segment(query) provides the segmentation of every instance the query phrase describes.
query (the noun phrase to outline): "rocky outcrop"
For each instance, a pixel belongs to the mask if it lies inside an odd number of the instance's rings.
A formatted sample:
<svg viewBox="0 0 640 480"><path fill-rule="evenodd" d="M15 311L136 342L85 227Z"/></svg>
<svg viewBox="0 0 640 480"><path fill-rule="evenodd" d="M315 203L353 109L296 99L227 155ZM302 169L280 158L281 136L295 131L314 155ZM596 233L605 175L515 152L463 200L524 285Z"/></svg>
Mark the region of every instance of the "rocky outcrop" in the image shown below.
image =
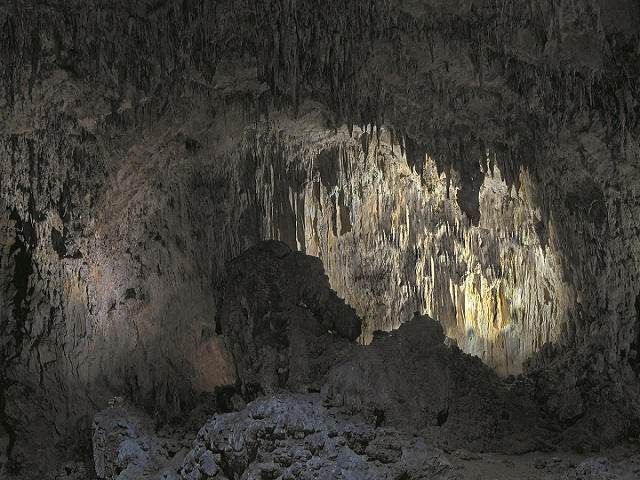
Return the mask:
<svg viewBox="0 0 640 480"><path fill-rule="evenodd" d="M200 430L191 451L187 455L177 478L192 479L224 479L233 477L262 479L273 478L417 478L438 479L495 478L498 474L508 478L563 479L572 480L579 479L600 480L618 478L632 478L640 470L640 458L632 451L613 453L614 458L573 456L565 454L539 454L535 456L503 457L492 454L479 455L434 441L432 437L418 437L388 428L375 428L356 417L345 417L334 410L323 407L315 396L302 396L281 395L254 401L244 411L214 417Z"/></svg>
<svg viewBox="0 0 640 480"><path fill-rule="evenodd" d="M358 413L381 424L416 431L431 426L442 427L452 438L459 432L464 432L466 448L520 451L543 445L542 434L536 435L541 418L534 403L527 399L527 391L518 383L508 386L477 359L463 353L455 345L447 346L441 325L426 316L416 316L391 333L378 332L370 345L364 346L353 343L358 333L360 320L330 289L318 259L291 250L281 242L268 241L252 247L230 263L218 318L220 330L228 341L244 397L249 399L258 392L271 393L285 390L298 392L321 391L327 403L351 414ZM528 431L526 439L505 438L523 431ZM492 424L491 430L481 426L484 421Z"/></svg>
<svg viewBox="0 0 640 480"><path fill-rule="evenodd" d="M324 407L317 396L278 395L253 401L244 411L215 417L205 424L199 432L193 447L186 457L180 472L180 478L191 479L267 478L299 479L326 478L405 478L454 478L447 461L420 441L396 431L377 429L357 418L344 417Z"/></svg>
<svg viewBox="0 0 640 480"><path fill-rule="evenodd" d="M111 467L118 465L124 468L117 478L123 480L142 478L185 479L221 479L244 478L248 479L291 478L425 478L429 479L520 478L582 480L631 479L640 472L640 459L633 449L607 452L608 456L589 457L563 452L542 453L514 456L486 453L480 454L453 447L433 433L419 436L388 427L375 426L358 416L348 416L336 409L324 406L318 394L280 394L257 399L238 412L216 415L203 425L181 463L152 473L147 477L135 471L137 457L112 454L104 457Z"/></svg>
<svg viewBox="0 0 640 480"><path fill-rule="evenodd" d="M164 438L156 434L156 427L151 419L141 412L137 412L132 406L123 404L121 398L118 404L114 403L111 407L101 412L94 418L92 432L93 455L95 472L98 478L147 478L158 471L166 469L170 471L172 460L179 464L185 446L176 440L177 435L172 438Z"/></svg>
<svg viewBox="0 0 640 480"><path fill-rule="evenodd" d="M569 447L581 451L600 448L600 441L608 442L608 431L597 431L590 418L577 422L572 430L559 429L558 418L546 415L534 401L524 379L502 380L477 358L460 351L452 340L446 338L440 325L429 317L416 315L393 332L376 332L370 345L354 344L360 321L330 289L317 259L290 250L283 242L261 242L230 263L217 323L229 344L241 389L236 389L247 399L266 391L245 407L239 397L231 401L236 412L215 415L201 428L189 452L188 427L170 432L120 400L94 418L92 437L95 467L99 478L281 478L332 477L359 478L447 478L460 468L450 454L455 452L465 460L483 458L466 450L523 454L536 450L552 451ZM572 471L558 461L536 460L534 469L546 469L550 475L579 475L592 470L588 460ZM595 473L608 471L604 461L594 463ZM608 413L601 418L616 422L616 416ZM305 392L293 395L286 390ZM630 466L623 462L622 472Z"/></svg>
<svg viewBox="0 0 640 480"><path fill-rule="evenodd" d="M476 358L466 355L454 346L447 346L439 324L426 316L415 317L390 334L379 334L370 346L356 347L346 360L331 371L323 390L328 404L350 413L357 412L374 421L376 425L393 427L409 432L418 432L431 429L446 437L451 446L479 451L500 451L514 454L545 448L554 437L545 427L546 421L522 384L502 382Z"/></svg>
<svg viewBox="0 0 640 480"><path fill-rule="evenodd" d="M234 362L236 373L245 397L261 391L266 393L279 389L298 391L319 390L324 375L344 352L349 343L357 339L360 334L360 320L352 309L331 290L320 260L291 250L285 243L272 241L260 243L230 262L218 312L218 328L225 337Z"/></svg>

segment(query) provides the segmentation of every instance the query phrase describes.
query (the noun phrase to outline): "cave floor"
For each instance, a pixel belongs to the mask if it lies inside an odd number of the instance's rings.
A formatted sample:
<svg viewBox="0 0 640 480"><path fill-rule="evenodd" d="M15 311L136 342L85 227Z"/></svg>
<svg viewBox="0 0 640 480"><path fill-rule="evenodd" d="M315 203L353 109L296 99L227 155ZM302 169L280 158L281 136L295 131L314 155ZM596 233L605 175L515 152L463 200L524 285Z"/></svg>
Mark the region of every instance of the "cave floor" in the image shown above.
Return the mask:
<svg viewBox="0 0 640 480"><path fill-rule="evenodd" d="M478 479L576 479L590 480L601 479L640 479L640 448L636 445L625 445L595 453L551 452L533 452L521 455L508 455L492 453L479 454L458 450L454 451L447 455L456 478L473 480Z"/></svg>

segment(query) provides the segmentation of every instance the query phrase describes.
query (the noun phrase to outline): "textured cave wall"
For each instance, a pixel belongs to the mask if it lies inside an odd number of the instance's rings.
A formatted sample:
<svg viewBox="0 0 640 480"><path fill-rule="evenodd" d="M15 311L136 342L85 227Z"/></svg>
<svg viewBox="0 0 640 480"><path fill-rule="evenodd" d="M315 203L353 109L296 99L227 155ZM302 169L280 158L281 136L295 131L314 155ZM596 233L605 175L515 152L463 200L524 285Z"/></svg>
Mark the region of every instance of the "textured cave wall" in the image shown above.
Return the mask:
<svg viewBox="0 0 640 480"><path fill-rule="evenodd" d="M152 158L159 141L153 136L150 144L129 148L121 142L115 150L89 134L77 138L63 127L49 126L38 131L30 130L8 135L3 141L2 186L4 252L3 263L3 304L10 307L3 310L3 393L9 430L31 427L33 418L40 410L55 433L64 437L71 429L89 427L92 411L116 393L129 395L156 412L176 412L185 407L193 389L204 390L234 382L234 373L227 361L225 349L215 331L215 296L213 292L218 263L232 254L214 246L224 237L224 245L231 245L233 240L225 235L224 217L216 214L214 178L201 175L206 166L192 161L184 139L178 143L186 160L167 164L168 156ZM209 228L217 220L219 228Z"/></svg>
<svg viewBox="0 0 640 480"><path fill-rule="evenodd" d="M561 256L552 226L543 225L533 182L524 171L518 188L506 184L487 157L478 159L487 172L479 194L480 222L474 226L459 206L460 179L456 172L448 178L428 156L423 159L419 173L409 165L403 145L394 145L386 130L378 136L357 129L351 136L344 130L337 135L324 132L323 140L309 143L301 129L284 123L279 136L267 133L256 142L262 146L257 158L256 188L263 213L261 237L279 239L322 259L333 286L366 321L361 341L368 343L374 331L395 329L419 310L438 319L463 350L477 355L502 373L519 372L524 361L547 341L557 341L575 303L575 291L563 277ZM300 122L308 126L314 120L300 116Z"/></svg>
<svg viewBox="0 0 640 480"><path fill-rule="evenodd" d="M637 239L638 197L638 5L633 2L564 1L560 2L361 2L119 2L111 3L22 1L0 6L2 79L0 83L1 318L0 421L9 438L28 427L41 408L62 437L72 418L72 431L113 393L123 393L159 412L183 408L193 392L236 380L224 339L215 333L216 296L226 262L261 238L277 238L322 259L333 287L365 318L364 342L375 329L395 328L416 309L436 317L464 350L477 354L502 373L519 372L528 357L526 369L538 381L542 399L568 422L580 416L589 404L629 399L637 362L639 244ZM35 401L24 408L26 395Z"/></svg>

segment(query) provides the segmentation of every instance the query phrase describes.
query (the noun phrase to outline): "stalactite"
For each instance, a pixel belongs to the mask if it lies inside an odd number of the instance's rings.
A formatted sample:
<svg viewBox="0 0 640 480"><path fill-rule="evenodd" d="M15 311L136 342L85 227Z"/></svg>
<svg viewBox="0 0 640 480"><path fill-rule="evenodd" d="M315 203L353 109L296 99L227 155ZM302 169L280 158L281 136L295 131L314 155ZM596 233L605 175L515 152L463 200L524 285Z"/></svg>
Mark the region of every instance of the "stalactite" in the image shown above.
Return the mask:
<svg viewBox="0 0 640 480"><path fill-rule="evenodd" d="M553 328L578 288L587 310L598 311L602 286L590 287L585 275L604 283L622 278L631 283L636 278L622 269L609 271L609 212L599 202L571 213L566 203L582 205L584 198L559 195L553 176L566 180L571 175L558 170L554 147L567 133L577 145L587 129L603 141L601 149L619 155L602 163L614 171L633 147L639 112L637 72L627 71L639 55L618 45L603 54L603 64L585 65L571 59L557 66L543 55L543 46L561 35L563 6L539 1L524 8L515 1L502 1L499 14L489 18L482 10L447 13L447 5L418 17L395 9L393 2L317 2L268 0L231 2L163 2L137 9L122 1L98 6L77 1L35 5L19 1L0 8L1 94L28 124L7 128L1 168L17 169L32 162L32 172L3 171L2 179L35 175L39 180L16 187L2 182L3 199L15 205L20 219L47 224L46 238L65 256L67 234L66 221L45 199L70 195L95 201L102 189L116 188L96 181L83 190L44 180L48 158L67 159L55 174L68 179L70 168L80 169L74 176L96 179L103 175L82 170L90 163L105 168L91 149L127 134L148 134L154 120L181 117L180 104L203 102L230 131L238 118L257 131L289 107L302 116L307 99L327 105L335 137L344 139L343 123L350 136L338 150L341 178L329 187L313 178L318 149L287 137L231 133L247 144L198 172L207 203L182 213L187 221L225 218L220 228L192 251L211 272L260 236L281 237L296 247L299 242L324 257L343 293L370 281L373 286L359 301L363 311L382 295L390 306L384 326L397 322L404 303L459 320L463 329L464 304L485 296L495 305L502 295L526 303L526 308L512 305L509 314L531 325L540 319L540 331L526 335L520 348L534 350L550 339L560 341ZM66 77L62 84L112 103L94 127L83 127L74 111L57 113L58 106L47 104L51 111L31 114L27 94L60 89L51 83L52 72ZM356 258L370 257L371 266L356 282L338 268L345 260L329 254L329 240L346 249L355 235L362 234ZM131 366L129 392L176 408L186 392L160 378L143 394ZM92 289L77 284L90 275L74 266L63 288L78 290L78 303L94 316L104 307ZM483 208L496 208L475 227L455 200L469 188ZM247 68L256 86L225 89L216 83L232 69ZM516 286L539 282L543 276L568 296L549 305L539 289L517 290ZM217 137L201 150L196 139L183 135L180 148L188 152L187 166L210 148L221 148L225 140ZM581 349L587 341L589 325L574 325L570 320L565 328ZM537 41L525 54L514 37L526 26ZM480 227L496 233L491 214L510 221L491 242L479 232ZM384 188L410 192L404 198L408 221ZM512 200L498 202L478 184L487 181ZM486 346L477 331L473 341L454 331L467 350ZM520 201L541 213L520 218L511 210ZM233 194L232 213L215 202L214 190L221 196ZM504 251L513 245L528 268L519 267ZM494 328L483 323L494 307L486 306L488 312L474 313L477 328ZM619 262L635 266L633 255L616 246ZM633 239L632 226L620 218L620 235ZM499 331L488 351L499 352L505 337ZM151 266L164 274L172 260L161 258ZM626 198L619 215L633 216L634 208ZM509 351L494 362L515 362L519 356ZM393 252L393 277L381 252ZM157 240L141 239L144 244L173 241L163 233ZM598 176L590 154L581 159ZM589 253L584 266L573 250ZM477 171L489 151L489 169ZM39 265L33 276L40 276L50 265ZM386 139L386 124L393 125L390 143ZM536 273L535 264L549 266L542 274ZM61 139L73 138L74 145L62 146ZM220 254L206 256L214 243ZM581 124L587 108L589 128ZM557 264L558 251L569 259ZM90 248L103 252L98 239ZM385 286L385 277L401 285ZM40 382L52 382L42 370ZM105 253L110 263L123 261ZM218 207L220 217L206 216ZM600 219L588 225L579 218ZM49 153L42 144L58 145ZM78 259L62 258L66 266ZM569 183L566 188L589 190ZM123 229L135 223L127 217ZM78 93L77 104L88 102ZM50 211L55 220L41 218ZM376 181L377 191L366 189ZM119 108L124 99L131 107ZM364 173L376 173L375 181Z"/></svg>

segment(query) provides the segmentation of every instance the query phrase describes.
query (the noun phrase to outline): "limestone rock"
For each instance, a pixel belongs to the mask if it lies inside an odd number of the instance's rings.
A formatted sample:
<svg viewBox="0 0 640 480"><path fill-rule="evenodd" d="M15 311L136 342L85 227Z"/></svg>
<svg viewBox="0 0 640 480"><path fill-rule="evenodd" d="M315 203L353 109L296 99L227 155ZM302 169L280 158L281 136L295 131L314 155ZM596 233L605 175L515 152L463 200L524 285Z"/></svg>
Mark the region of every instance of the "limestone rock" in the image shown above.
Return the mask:
<svg viewBox="0 0 640 480"><path fill-rule="evenodd" d="M166 417L180 416L198 395L236 381L233 358L215 329L216 299L224 283L225 263L262 239L278 240L321 259L332 287L363 318L362 341L368 343L376 330L393 330L417 310L437 319L463 351L477 355L503 375L524 373L547 411L565 426L615 441L638 432L639 254L640 51L636 37L640 14L636 0L568 0L557 2L398 0L368 2L244 0L164 2L114 0L49 2L21 0L0 4L0 133L0 441L8 464L25 466L17 475L41 478L48 464L85 443L93 415L114 395L122 395ZM59 446L37 459L25 453ZM612 421L598 417L601 410L611 412Z"/></svg>
<svg viewBox="0 0 640 480"><path fill-rule="evenodd" d="M312 388L319 389L324 375L349 343L360 335L360 320L355 313L331 288L319 259L293 251L283 242L261 242L230 262L218 310L218 327L225 336L234 359L236 370L245 392L252 387L268 392L278 388L297 390Z"/></svg>
<svg viewBox="0 0 640 480"><path fill-rule="evenodd" d="M249 404L244 411L213 417L200 431L193 448L185 458L180 474L183 479L229 479L233 478L254 479L278 478L287 479L338 478L342 479L395 478L404 475L410 478L454 478L446 464L440 461L441 452L427 450L425 445L397 432L375 429L356 417L348 418L322 406L320 396L283 394L258 399Z"/></svg>
<svg viewBox="0 0 640 480"><path fill-rule="evenodd" d="M165 470L169 474L172 470L171 465L179 462L184 455L183 446L177 437L164 438L156 433L156 428L152 419L132 406L125 403L119 403L100 412L94 417L93 424L92 441L95 472L100 479L107 479L130 480L148 478L155 478L159 471Z"/></svg>
<svg viewBox="0 0 640 480"><path fill-rule="evenodd" d="M329 404L349 413L360 413L376 426L388 426L415 432L427 430L446 437L450 444L469 449L521 453L542 448L553 436L542 427L546 421L536 404L526 397L526 389L506 384L477 359L445 345L441 325L428 317L415 316L393 332L378 336L369 346L355 346L347 359L330 372L323 390Z"/></svg>

